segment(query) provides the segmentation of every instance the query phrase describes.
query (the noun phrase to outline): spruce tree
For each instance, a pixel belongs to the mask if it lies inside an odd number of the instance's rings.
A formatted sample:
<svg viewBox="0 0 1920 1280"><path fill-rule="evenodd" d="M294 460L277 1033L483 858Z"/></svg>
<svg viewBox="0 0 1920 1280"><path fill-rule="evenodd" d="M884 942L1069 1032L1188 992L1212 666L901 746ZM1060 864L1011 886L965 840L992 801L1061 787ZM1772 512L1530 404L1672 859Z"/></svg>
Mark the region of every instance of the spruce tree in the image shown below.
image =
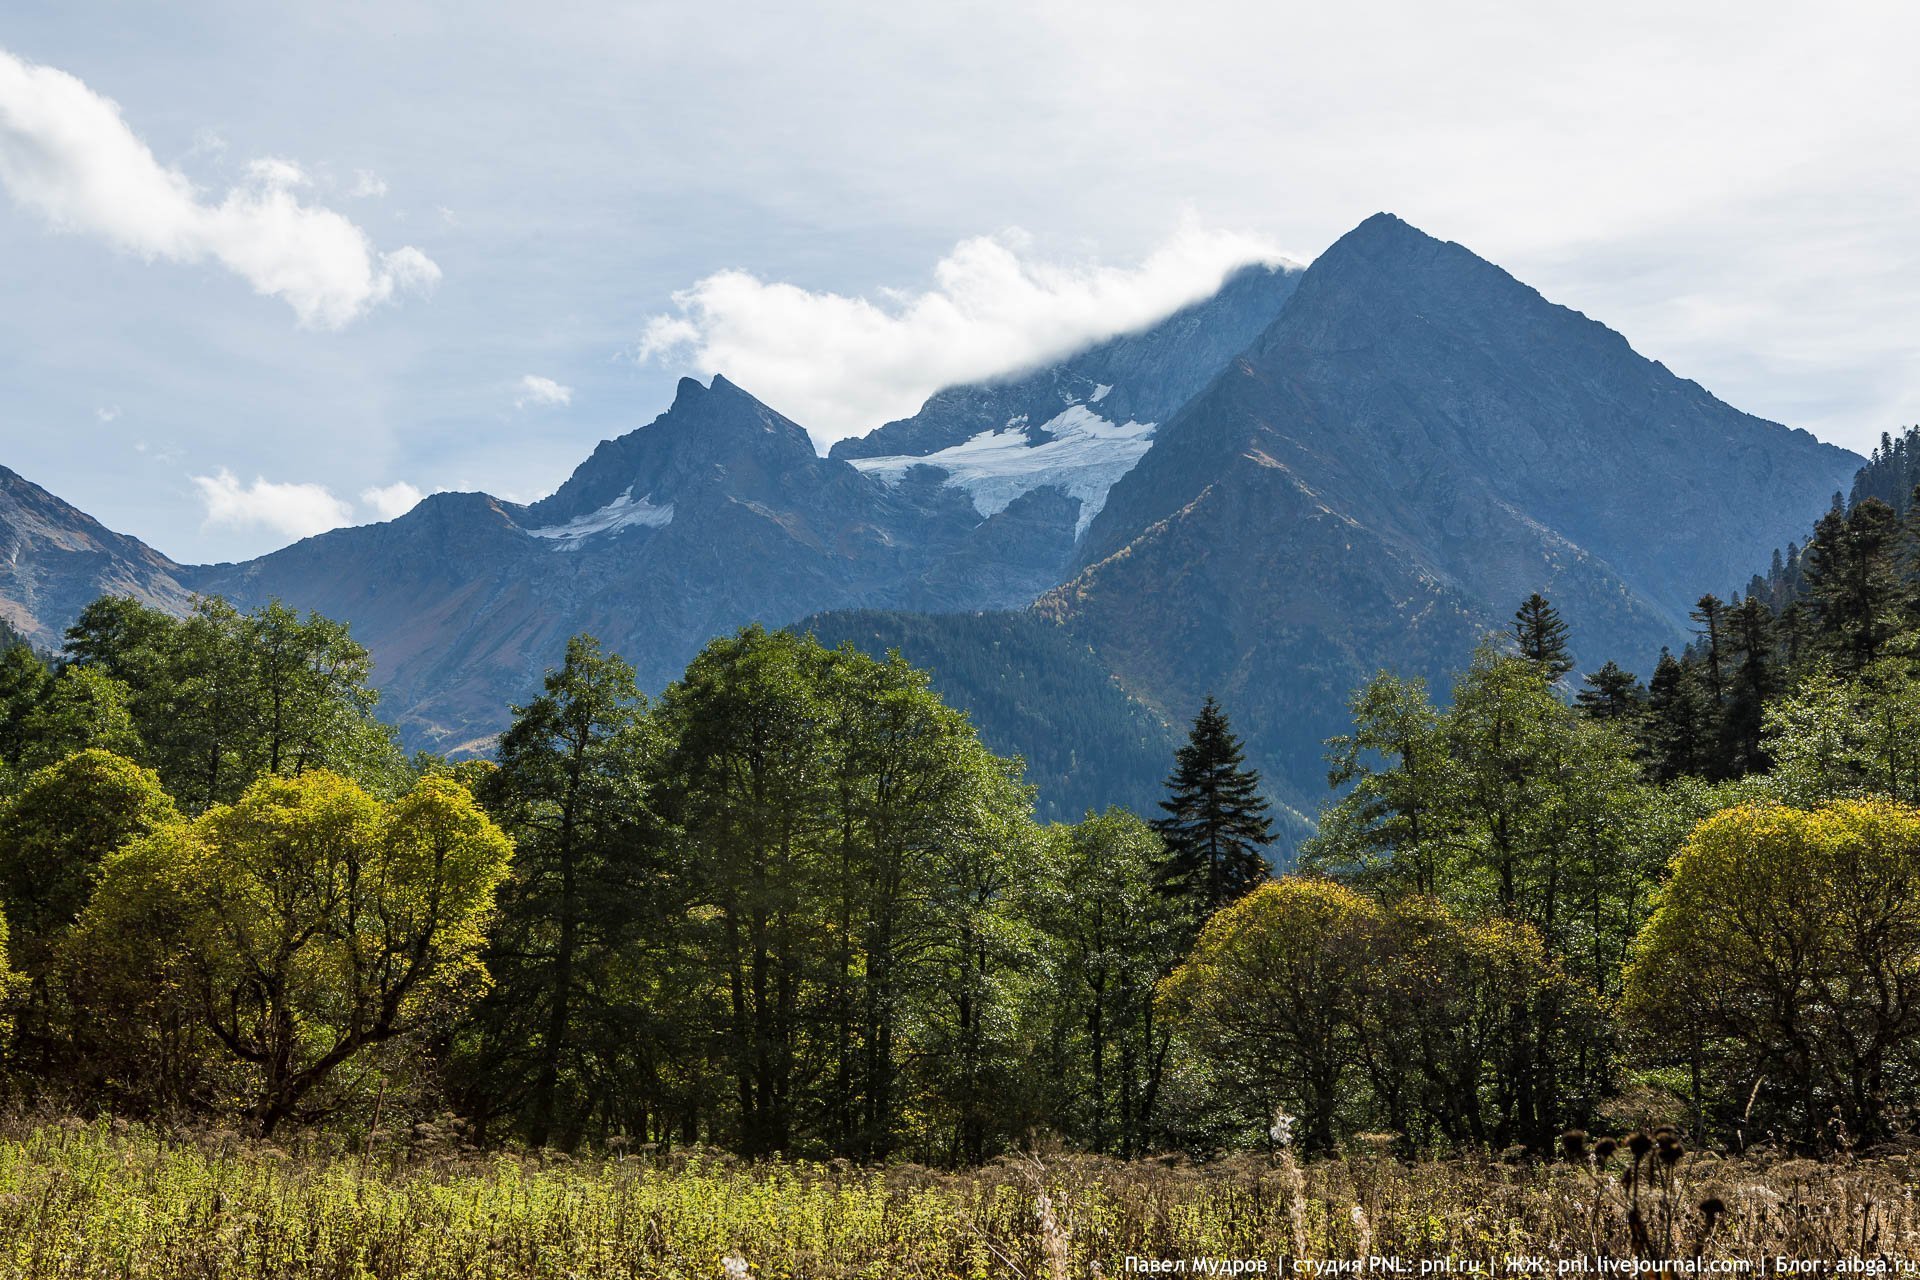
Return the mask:
<svg viewBox="0 0 1920 1280"><path fill-rule="evenodd" d="M1556 682L1573 670L1575 665L1567 643L1568 628L1558 613L1541 593L1535 592L1528 597L1516 612L1512 632L1522 656L1537 664L1545 674L1549 683Z"/></svg>
<svg viewBox="0 0 1920 1280"><path fill-rule="evenodd" d="M1159 870L1162 891L1187 901L1202 919L1267 879L1269 868L1259 849L1274 842L1267 802L1259 793L1259 774L1244 767L1244 748L1215 699L1209 695L1192 728L1188 743L1177 751L1175 772L1165 781L1170 797L1160 803L1168 816L1154 821L1167 850Z"/></svg>

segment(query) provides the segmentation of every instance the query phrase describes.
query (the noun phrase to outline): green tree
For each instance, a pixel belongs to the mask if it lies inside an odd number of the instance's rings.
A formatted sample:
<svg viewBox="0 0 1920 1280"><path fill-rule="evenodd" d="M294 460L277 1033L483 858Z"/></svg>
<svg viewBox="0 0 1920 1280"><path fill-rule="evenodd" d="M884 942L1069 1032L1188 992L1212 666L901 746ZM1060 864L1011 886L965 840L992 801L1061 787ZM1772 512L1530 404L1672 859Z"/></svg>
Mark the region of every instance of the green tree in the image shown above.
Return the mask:
<svg viewBox="0 0 1920 1280"><path fill-rule="evenodd" d="M1727 641L1732 663L1722 727L1722 757L1731 776L1764 771L1770 763L1763 747L1763 723L1767 702L1776 694L1778 681L1772 613L1762 601L1751 595L1731 608L1727 628Z"/></svg>
<svg viewBox="0 0 1920 1280"><path fill-rule="evenodd" d="M1762 749L1775 766L1767 781L1770 790L1790 803L1810 806L1837 799L1880 794L1908 804L1920 804L1920 679L1908 659L1882 659L1848 680L1827 671L1815 671L1790 694L1775 699L1765 710Z"/></svg>
<svg viewBox="0 0 1920 1280"><path fill-rule="evenodd" d="M1700 642L1699 651L1705 686L1713 707L1717 710L1724 704L1726 698L1728 645L1726 631L1728 606L1716 596L1710 593L1700 598L1690 616L1698 625L1696 632Z"/></svg>
<svg viewBox="0 0 1920 1280"><path fill-rule="evenodd" d="M1026 883L1029 794L1018 784L1017 769L984 750L968 720L932 694L928 676L894 654L881 662L845 647L812 655L810 665L823 698L832 835L826 848L832 953L825 986L835 1034L827 1137L836 1149L867 1158L882 1158L907 1136L906 1115L918 1094L950 1105L954 1126L980 1129L995 1093L989 1035L999 993L982 987L980 947L968 945L969 935L987 940L986 962L997 965L1011 939L996 936L1008 894ZM946 1064L956 1071L931 1083L910 1071L906 1041L915 1028L942 1036L954 1050Z"/></svg>
<svg viewBox="0 0 1920 1280"><path fill-rule="evenodd" d="M879 663L850 649L828 651L809 638L751 628L710 643L662 698L661 811L675 829L673 871L687 894L682 947L703 978L680 1002L684 1018L708 1032L710 1077L726 1084L709 1127L749 1153L821 1149L875 1158L906 1145L924 1159L978 1159L1026 1120L1037 1084L1020 1071L1044 949L1032 923L1037 867L1030 792L1019 780L1019 766L985 751L964 718L934 698L924 676L896 658Z"/></svg>
<svg viewBox="0 0 1920 1280"><path fill-rule="evenodd" d="M1057 999L1054 1026L1057 1090L1049 1111L1067 1121L1067 1131L1086 1147L1128 1158L1147 1150L1152 1139L1171 1037L1152 1004L1155 985L1178 962L1184 929L1173 905L1156 885L1161 843L1152 828L1128 810L1110 809L1071 826L1056 826L1048 833L1047 886L1043 925L1052 941Z"/></svg>
<svg viewBox="0 0 1920 1280"><path fill-rule="evenodd" d="M1329 741L1329 785L1345 793L1322 813L1319 835L1302 850L1303 863L1387 897L1405 893L1436 895L1449 883L1461 848L1458 763L1443 735L1442 719L1423 683L1383 672L1354 694L1349 704L1355 730Z"/></svg>
<svg viewBox="0 0 1920 1280"><path fill-rule="evenodd" d="M1718 729L1717 710L1700 676L1690 664L1682 662L1663 650L1649 685L1648 716L1643 733L1649 773L1658 782L1688 776L1704 777L1712 775Z"/></svg>
<svg viewBox="0 0 1920 1280"><path fill-rule="evenodd" d="M34 772L17 793L0 805L0 899L14 924L15 957L30 976L43 977L61 938L85 908L106 858L125 844L179 819L178 813L153 772L103 750L88 749Z"/></svg>
<svg viewBox="0 0 1920 1280"><path fill-rule="evenodd" d="M1192 727L1188 742L1177 751L1175 772L1165 782L1169 795L1160 805L1167 815L1153 823L1167 847L1161 875L1167 892L1186 901L1198 920L1247 892L1267 878L1270 869L1261 850L1274 841L1267 800L1259 794L1259 774L1245 767L1244 749L1217 702L1209 695Z"/></svg>
<svg viewBox="0 0 1920 1280"><path fill-rule="evenodd" d="M792 1148L801 1082L823 1068L827 1048L809 1035L828 943L826 844L831 835L824 705L818 679L826 651L798 637L754 628L710 643L664 696L670 812L682 835L703 951L724 1003L719 1030L725 1075L733 1091L735 1138L745 1152L756 1156Z"/></svg>
<svg viewBox="0 0 1920 1280"><path fill-rule="evenodd" d="M1568 647L1568 628L1556 609L1540 593L1534 592L1526 599L1516 612L1511 631L1521 656L1536 665L1544 672L1549 683L1555 683L1574 669L1575 664Z"/></svg>
<svg viewBox="0 0 1920 1280"><path fill-rule="evenodd" d="M502 890L499 917L486 953L495 984L480 1007L467 1040L465 1096L476 1113L508 1116L535 1145L575 1145L595 1113L646 1129L647 1110L659 1098L615 1096L619 1081L640 1077L625 1060L634 1047L658 1037L658 1029L638 1021L648 1012L621 1000L622 976L643 933L672 918L660 900L660 837L648 806L647 779L658 747L631 667L583 635L569 641L563 667L546 675L542 694L514 711L514 721L500 740L498 767L486 776L482 798L517 845L512 874Z"/></svg>
<svg viewBox="0 0 1920 1280"><path fill-rule="evenodd" d="M1303 849L1303 863L1394 900L1409 893L1437 898L1450 910L1472 920L1507 919L1532 928L1548 956L1577 986L1525 1006L1507 1040L1521 1057L1501 1066L1514 1110L1501 1130L1536 1147L1550 1141L1562 1097L1596 1097L1612 1066L1605 1041L1561 1035L1570 991L1590 989L1604 996L1617 989L1620 960L1647 909L1645 883L1653 851L1642 835L1651 797L1618 725L1590 719L1560 701L1539 664L1484 647L1454 687L1453 706L1439 713L1419 688L1383 675L1356 699L1356 732L1336 741L1336 781L1352 784L1323 814L1319 834Z"/></svg>
<svg viewBox="0 0 1920 1280"><path fill-rule="evenodd" d="M1805 555L1807 581L1822 649L1846 671L1858 670L1874 662L1897 627L1902 599L1896 559L1899 545L1900 523L1892 508L1878 498L1866 498L1844 514L1836 508L1820 520Z"/></svg>
<svg viewBox="0 0 1920 1280"><path fill-rule="evenodd" d="M24 726L25 743L18 758L22 767L32 769L52 764L79 750L95 749L135 758L144 753L130 710L131 694L123 683L96 670L83 667L68 667L48 682L37 705L27 715Z"/></svg>
<svg viewBox="0 0 1920 1280"><path fill-rule="evenodd" d="M124 599L104 598L88 607L68 633L65 650L71 667L113 677L128 691L127 708L144 755L185 810L194 813L234 800L260 775L292 777L317 767L347 774L385 796L404 790L408 773L391 731L372 717L377 694L368 685L372 661L341 624L311 613L302 618L275 602L247 615L219 598L200 599L184 620Z"/></svg>
<svg viewBox="0 0 1920 1280"><path fill-rule="evenodd" d="M29 720L42 701L45 689L51 678L46 666L25 642L10 634L0 646L0 781L4 781L4 773L18 769L31 740L28 729Z"/></svg>

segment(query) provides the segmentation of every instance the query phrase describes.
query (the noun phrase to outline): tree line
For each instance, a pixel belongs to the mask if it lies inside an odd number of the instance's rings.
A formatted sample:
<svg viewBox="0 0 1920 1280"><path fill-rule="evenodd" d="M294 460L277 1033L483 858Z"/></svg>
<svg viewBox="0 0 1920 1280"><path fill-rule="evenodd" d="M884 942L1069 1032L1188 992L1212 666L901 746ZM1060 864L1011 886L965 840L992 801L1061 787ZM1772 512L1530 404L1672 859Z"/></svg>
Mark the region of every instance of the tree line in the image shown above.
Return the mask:
<svg viewBox="0 0 1920 1280"><path fill-rule="evenodd" d="M1122 809L1042 826L1018 762L996 757L911 665L756 627L713 641L662 696L648 699L627 663L580 636L512 719L490 761L407 757L375 715L368 656L336 622L271 605L248 614L209 599L181 619L117 598L87 608L53 663L17 644L0 655L0 906L8 925L4 1067L16 1095L137 1115L233 1114L266 1134L297 1124L452 1111L479 1142L722 1144L742 1152L976 1161L1043 1127L1097 1150L1133 1154L1174 1142L1181 1074L1154 992L1211 911L1265 875L1266 809L1222 713L1210 704L1179 762L1161 829Z"/></svg>
<svg viewBox="0 0 1920 1280"><path fill-rule="evenodd" d="M1553 1148L1563 1128L1607 1128L1634 1108L1721 1142L1861 1143L1910 1129L1920 1100L1920 522L1870 493L1824 517L1796 561L1801 594L1701 599L1695 642L1641 680L1610 662L1579 678L1559 614L1536 594L1438 700L1421 683L1383 674L1354 693L1352 731L1328 744L1332 796L1295 871L1271 875L1272 818L1223 709L1209 699L1176 758L1154 821L1121 809L1041 824L1019 762L996 756L911 664L756 626L713 641L659 698L643 695L629 666L583 635L512 716L489 761L408 756L376 716L369 658L339 623L272 605L249 613L209 599L181 619L114 598L86 609L52 661L17 643L0 652L0 1068L16 1097L139 1115L232 1115L269 1134L291 1125L453 1114L477 1143L722 1145L744 1153L972 1163L1045 1131L1118 1156L1292 1142L1317 1150L1381 1130L1410 1150Z"/></svg>

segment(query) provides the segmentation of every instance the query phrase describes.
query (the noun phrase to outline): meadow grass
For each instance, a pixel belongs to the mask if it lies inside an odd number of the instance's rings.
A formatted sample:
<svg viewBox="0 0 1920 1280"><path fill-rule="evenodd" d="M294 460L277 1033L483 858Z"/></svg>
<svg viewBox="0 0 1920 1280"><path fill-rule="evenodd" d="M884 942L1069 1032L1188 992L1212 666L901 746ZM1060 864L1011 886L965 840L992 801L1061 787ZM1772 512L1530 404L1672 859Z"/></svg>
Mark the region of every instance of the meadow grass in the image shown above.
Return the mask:
<svg viewBox="0 0 1920 1280"><path fill-rule="evenodd" d="M1630 1188L1624 1155L1607 1167L1470 1158L1405 1164L1373 1150L1298 1166L1288 1158L1122 1162L1077 1156L1025 1157L962 1173L786 1163L744 1164L716 1154L614 1155L579 1160L545 1154L478 1154L432 1140L374 1152L251 1143L230 1134L165 1135L142 1127L72 1121L0 1126L0 1277L382 1277L726 1278L1124 1277L1128 1257L1265 1261L1267 1275L1287 1274L1302 1259L1449 1258L1487 1262L1498 1276L1512 1254L1558 1258L1909 1259L1920 1257L1914 1167L1903 1153L1841 1163L1732 1161L1691 1155Z"/></svg>

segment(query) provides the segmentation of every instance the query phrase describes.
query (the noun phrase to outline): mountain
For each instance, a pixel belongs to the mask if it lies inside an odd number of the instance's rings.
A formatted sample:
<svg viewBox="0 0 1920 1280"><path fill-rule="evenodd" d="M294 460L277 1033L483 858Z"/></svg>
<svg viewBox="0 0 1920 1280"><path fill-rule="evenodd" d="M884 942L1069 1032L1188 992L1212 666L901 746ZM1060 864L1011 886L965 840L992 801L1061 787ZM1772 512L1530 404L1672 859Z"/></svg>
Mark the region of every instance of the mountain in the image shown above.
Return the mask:
<svg viewBox="0 0 1920 1280"><path fill-rule="evenodd" d="M1490 263L1382 213L1360 225L1313 263L1278 319L1158 432L1152 449L1112 489L1077 550L1077 573L1035 606L1097 652L1130 690L1172 717L1188 715L1208 691L1222 695L1257 757L1295 797L1324 791L1319 742L1343 728L1346 692L1384 666L1438 680L1465 660L1479 635L1505 627L1517 602L1536 589L1552 598L1570 625L1574 650L1590 667L1609 657L1644 668L1662 645L1682 643L1694 599L1743 584L1758 553L1806 527L1861 461L1806 434L1741 413L1633 351L1621 335L1540 295Z"/></svg>
<svg viewBox="0 0 1920 1280"><path fill-rule="evenodd" d="M1140 332L1111 338L1056 364L1008 378L938 391L914 417L885 424L866 436L837 442L830 452L864 472L898 485L922 467L937 469L948 485L965 492L981 516L991 516L1026 494L1049 487L1074 500L1071 542L1086 532L1110 488L1150 449L1156 426L1182 406L1278 317L1302 275L1299 266L1254 264L1234 272L1213 295Z"/></svg>
<svg viewBox="0 0 1920 1280"><path fill-rule="evenodd" d="M846 462L819 457L803 429L718 376L709 387L683 379L670 409L648 425L601 445L552 496L526 507L474 493L433 495L395 521L327 532L251 562L185 571L194 588L251 604L275 598L345 619L376 657L385 710L414 741L471 750L500 728L510 703L524 699L573 633L592 632L634 663L644 686L664 687L709 638L758 618L780 624L821 609L914 601L919 581L1020 515L982 522L959 493L925 481L891 487L863 476ZM1013 604L1000 591L955 592L966 608Z"/></svg>
<svg viewBox="0 0 1920 1280"><path fill-rule="evenodd" d="M933 669L941 692L973 713L991 744L1029 759L1049 814L1152 796L1169 744L1209 691L1222 696L1282 803L1309 814L1324 793L1320 740L1344 728L1346 695L1383 666L1441 680L1534 589L1560 606L1586 667L1612 657L1642 669L1661 646L1682 642L1698 594L1736 590L1770 549L1802 534L1861 459L1730 407L1466 250L1380 214L1342 238L1307 269L1251 267L1169 319L1014 377L938 392L914 415L818 456L803 429L725 378L681 382L670 408L646 425L600 444L553 496L525 506L476 493L434 495L395 521L326 533L244 564L183 567L0 471L0 612L45 647L95 594L114 590L176 610L197 590L253 606L274 598L346 620L374 655L383 711L414 745L482 751L576 632L594 632L660 689L709 638L749 622L805 626L875 651L894 646Z"/></svg>
<svg viewBox="0 0 1920 1280"><path fill-rule="evenodd" d="M58 649L65 629L87 603L105 594L128 596L170 611L185 611L190 597L175 577L181 566L136 539L109 531L93 518L7 468L0 465L0 617L37 648Z"/></svg>

